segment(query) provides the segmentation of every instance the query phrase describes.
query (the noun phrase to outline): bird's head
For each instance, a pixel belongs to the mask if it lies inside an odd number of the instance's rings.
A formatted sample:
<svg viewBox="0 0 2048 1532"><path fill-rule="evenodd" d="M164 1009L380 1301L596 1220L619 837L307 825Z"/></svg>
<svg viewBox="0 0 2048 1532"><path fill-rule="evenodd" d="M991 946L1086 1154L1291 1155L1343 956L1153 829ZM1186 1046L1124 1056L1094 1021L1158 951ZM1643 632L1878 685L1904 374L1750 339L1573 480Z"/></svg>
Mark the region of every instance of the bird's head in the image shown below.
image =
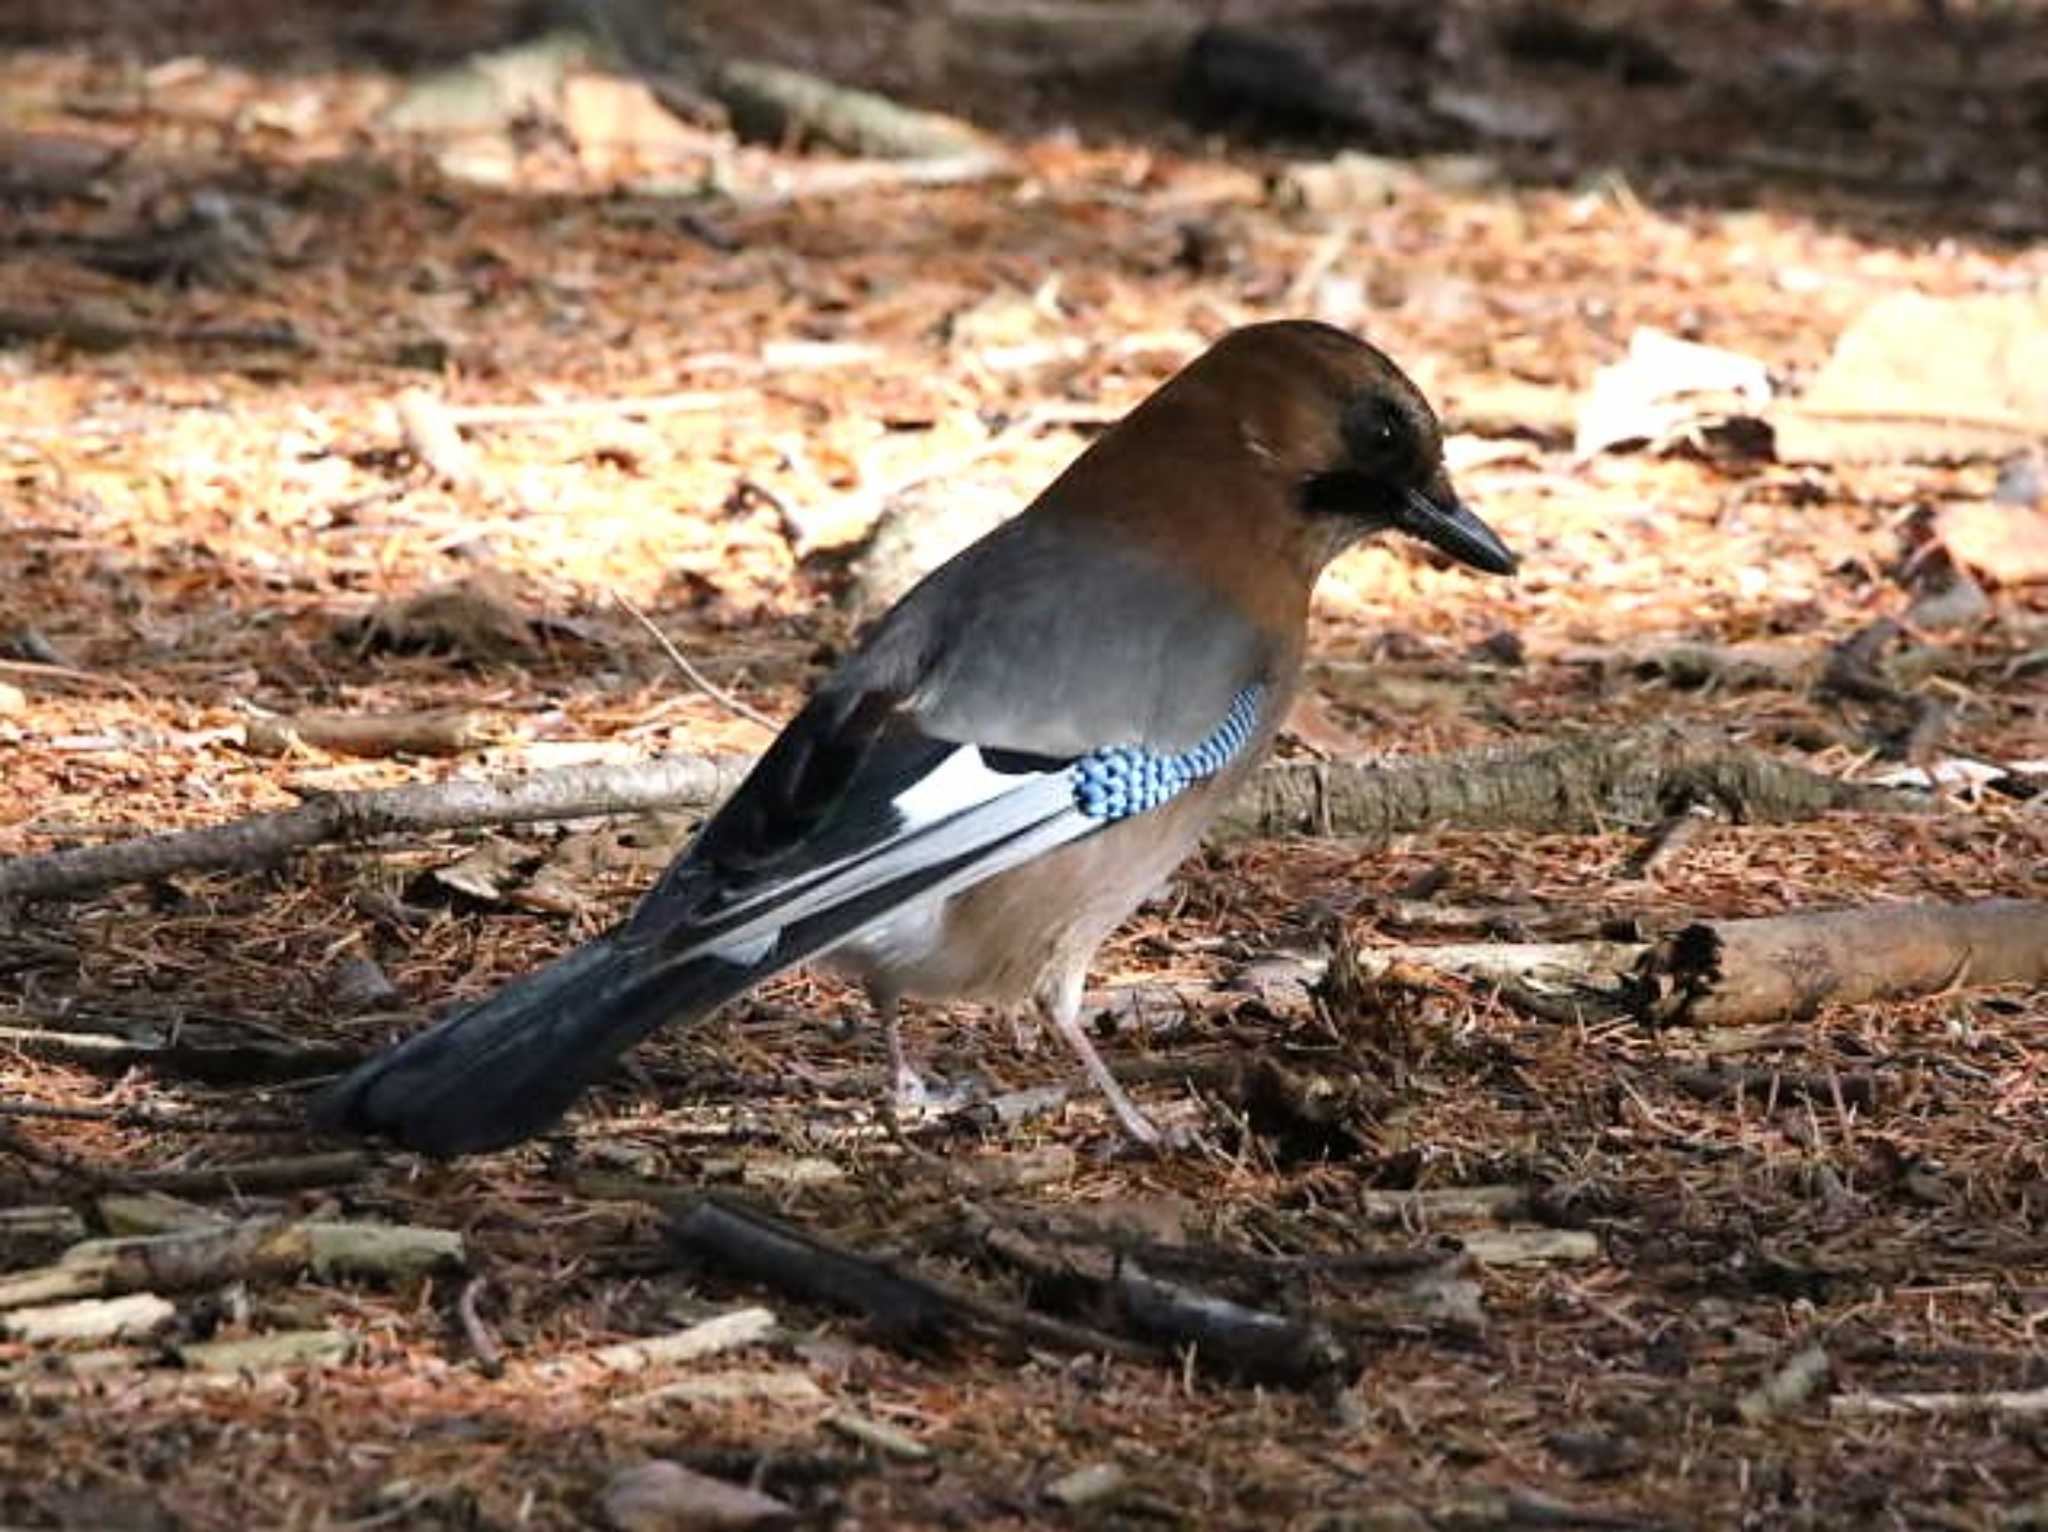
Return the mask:
<svg viewBox="0 0 2048 1532"><path fill-rule="evenodd" d="M1419 390L1386 354L1339 329L1308 321L1282 321L1242 327L1220 341L1188 371L1206 373L1221 385L1245 447L1285 483L1303 558L1316 567L1368 534L1392 529L1425 541L1458 561L1487 573L1512 574L1518 561L1491 528L1459 500L1444 467L1441 425Z"/></svg>

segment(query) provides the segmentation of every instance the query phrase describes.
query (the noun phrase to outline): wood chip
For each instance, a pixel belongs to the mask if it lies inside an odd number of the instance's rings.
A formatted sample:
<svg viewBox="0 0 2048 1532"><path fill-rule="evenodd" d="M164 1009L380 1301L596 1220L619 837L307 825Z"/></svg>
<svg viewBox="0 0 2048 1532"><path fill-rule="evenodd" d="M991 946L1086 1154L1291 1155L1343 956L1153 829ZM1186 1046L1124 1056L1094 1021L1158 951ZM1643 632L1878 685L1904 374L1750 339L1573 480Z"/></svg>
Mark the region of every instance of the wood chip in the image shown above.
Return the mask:
<svg viewBox="0 0 2048 1532"><path fill-rule="evenodd" d="M746 1307L712 1317L674 1333L606 1346L590 1354L593 1360L611 1370L630 1373L658 1367L680 1365L757 1343L772 1334L776 1324L774 1312L764 1307Z"/></svg>

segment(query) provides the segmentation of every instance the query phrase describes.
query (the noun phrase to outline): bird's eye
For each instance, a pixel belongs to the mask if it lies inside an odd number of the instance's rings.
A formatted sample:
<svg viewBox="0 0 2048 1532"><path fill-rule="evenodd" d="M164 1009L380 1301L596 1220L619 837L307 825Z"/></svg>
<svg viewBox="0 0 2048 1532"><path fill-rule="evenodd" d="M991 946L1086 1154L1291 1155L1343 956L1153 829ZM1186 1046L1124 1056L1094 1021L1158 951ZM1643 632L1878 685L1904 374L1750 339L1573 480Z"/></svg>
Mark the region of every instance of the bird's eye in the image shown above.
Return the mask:
<svg viewBox="0 0 2048 1532"><path fill-rule="evenodd" d="M1407 422L1394 402L1381 397L1366 397L1355 401L1345 412L1343 429L1346 447L1356 467L1368 471L1389 471L1397 469L1410 452L1411 435Z"/></svg>

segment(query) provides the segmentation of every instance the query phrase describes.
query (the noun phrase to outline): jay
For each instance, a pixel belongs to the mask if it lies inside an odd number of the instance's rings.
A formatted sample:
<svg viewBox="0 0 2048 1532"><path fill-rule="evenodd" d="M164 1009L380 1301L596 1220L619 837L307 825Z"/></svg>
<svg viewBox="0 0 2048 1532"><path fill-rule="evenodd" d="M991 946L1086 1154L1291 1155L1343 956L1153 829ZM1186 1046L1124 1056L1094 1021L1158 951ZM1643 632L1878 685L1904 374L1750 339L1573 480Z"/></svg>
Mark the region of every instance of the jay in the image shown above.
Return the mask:
<svg viewBox="0 0 2048 1532"><path fill-rule="evenodd" d="M900 1089L907 1084L896 1018L905 997L964 998L1035 1010L1065 1040L1133 1138L1152 1143L1158 1132L1122 1092L1080 1025L1082 985L1097 947L1193 847L1209 821L1269 748L1299 683L1312 588L1332 557L1375 531L1403 531L1484 572L1511 573L1515 557L1457 497L1444 470L1439 424L1422 395L1386 355L1343 330L1288 320L1230 332L1096 441L1024 511L929 575L872 627L620 926L362 1065L320 1098L315 1120L444 1156L503 1147L548 1128L621 1053L661 1027L696 1020L778 972L817 959L860 980L886 1029Z"/></svg>

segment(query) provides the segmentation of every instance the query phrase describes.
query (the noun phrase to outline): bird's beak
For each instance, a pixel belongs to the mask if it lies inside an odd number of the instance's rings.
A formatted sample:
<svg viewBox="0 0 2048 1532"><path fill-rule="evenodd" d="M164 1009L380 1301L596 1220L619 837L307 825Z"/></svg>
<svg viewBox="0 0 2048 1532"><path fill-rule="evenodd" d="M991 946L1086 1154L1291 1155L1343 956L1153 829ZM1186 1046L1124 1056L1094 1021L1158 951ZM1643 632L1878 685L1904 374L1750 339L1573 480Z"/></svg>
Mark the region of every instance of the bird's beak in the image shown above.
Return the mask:
<svg viewBox="0 0 2048 1532"><path fill-rule="evenodd" d="M1487 524L1463 504L1445 478L1439 477L1427 491L1408 489L1395 524L1398 529L1427 542L1461 562L1485 572L1506 575L1516 571L1518 559Z"/></svg>

